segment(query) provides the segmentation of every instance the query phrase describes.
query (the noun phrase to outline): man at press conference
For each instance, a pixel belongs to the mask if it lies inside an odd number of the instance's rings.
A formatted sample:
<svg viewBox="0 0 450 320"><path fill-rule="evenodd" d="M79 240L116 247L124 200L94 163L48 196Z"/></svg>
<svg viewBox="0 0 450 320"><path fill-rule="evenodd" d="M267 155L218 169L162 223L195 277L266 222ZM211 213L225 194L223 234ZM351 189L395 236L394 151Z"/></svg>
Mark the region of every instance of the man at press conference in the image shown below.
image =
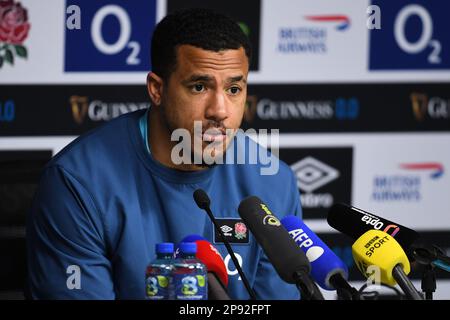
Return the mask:
<svg viewBox="0 0 450 320"><path fill-rule="evenodd" d="M241 222L237 209L241 200L251 195L261 197L279 218L289 214L301 217L301 205L295 178L289 167L279 159L276 172L263 174L261 162L239 164L229 161L210 163L203 160L204 150L209 150L215 159L229 159L231 149L235 158L239 152L253 151L273 157L269 152L238 131L244 114L251 49L248 38L234 21L225 16L204 9L189 9L168 15L157 25L152 38L151 60L152 70L147 77L147 87L151 103L151 108L126 114L78 138L54 157L44 169L27 221L27 235L29 296L34 299L145 299L145 267L155 256L155 244L163 242L179 243L186 235L197 234L211 241L228 263L229 275L228 293L232 299L250 299L248 294L230 259L223 243L216 237L213 224L193 200L193 192L199 188L204 189L211 199L211 209L219 222ZM300 299L296 286L283 282L247 228L242 240L231 244L258 299ZM192 151L180 161L174 158L176 143L173 134L182 129L193 137L188 145ZM200 134L195 128L195 124L201 125ZM234 143L240 138L244 140L243 144Z"/></svg>

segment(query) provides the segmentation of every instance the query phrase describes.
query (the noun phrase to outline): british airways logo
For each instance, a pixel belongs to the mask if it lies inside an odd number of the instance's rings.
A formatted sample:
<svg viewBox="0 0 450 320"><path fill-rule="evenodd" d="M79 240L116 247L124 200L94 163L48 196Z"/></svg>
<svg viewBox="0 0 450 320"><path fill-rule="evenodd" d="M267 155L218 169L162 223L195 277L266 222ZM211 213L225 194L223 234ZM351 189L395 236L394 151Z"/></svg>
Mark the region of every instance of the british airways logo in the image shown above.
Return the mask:
<svg viewBox="0 0 450 320"><path fill-rule="evenodd" d="M444 167L441 163L435 162L420 162L416 163L402 163L397 166L404 171L400 174L388 175L378 175L374 177L374 187L372 195L373 200L378 202L397 201L417 202L422 200L422 193L423 185L425 184L423 176L424 174L428 174L431 179L435 181L443 176L444 172Z"/></svg>
<svg viewBox="0 0 450 320"><path fill-rule="evenodd" d="M429 176L433 179L441 178L444 172L444 168L443 165L439 163L430 162L426 162L424 163L412 163L400 164L401 169L416 171L431 171L431 175Z"/></svg>
<svg viewBox="0 0 450 320"><path fill-rule="evenodd" d="M306 16L305 19L309 21L319 22L326 23L332 23L336 24L336 29L340 31L343 31L349 28L351 23L349 17L344 15L315 15L313 16Z"/></svg>
<svg viewBox="0 0 450 320"><path fill-rule="evenodd" d="M278 33L279 37L278 40L277 51L284 54L305 54L303 53L321 55L328 54L331 49L329 39L331 36L335 36L335 29L339 32L347 31L351 24L349 17L345 15L336 15L307 15L303 17L297 26L289 26L281 27ZM343 32L339 35L342 36Z"/></svg>

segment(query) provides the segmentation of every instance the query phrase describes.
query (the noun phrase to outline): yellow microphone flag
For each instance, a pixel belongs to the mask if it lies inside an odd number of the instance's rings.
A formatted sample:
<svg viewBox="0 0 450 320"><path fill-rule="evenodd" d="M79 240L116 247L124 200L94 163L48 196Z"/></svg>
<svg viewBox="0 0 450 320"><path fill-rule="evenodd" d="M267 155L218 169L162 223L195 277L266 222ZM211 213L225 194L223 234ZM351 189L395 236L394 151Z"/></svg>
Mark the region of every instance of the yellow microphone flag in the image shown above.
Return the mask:
<svg viewBox="0 0 450 320"><path fill-rule="evenodd" d="M366 278L370 278L371 274L367 270L370 265L378 266L380 270L381 283L393 286L397 284L397 283L392 274L393 269L397 264L401 264L405 274L409 274L410 270L410 264L405 252L397 241L391 235L379 230L369 230L359 237L352 246L352 253L357 266Z"/></svg>

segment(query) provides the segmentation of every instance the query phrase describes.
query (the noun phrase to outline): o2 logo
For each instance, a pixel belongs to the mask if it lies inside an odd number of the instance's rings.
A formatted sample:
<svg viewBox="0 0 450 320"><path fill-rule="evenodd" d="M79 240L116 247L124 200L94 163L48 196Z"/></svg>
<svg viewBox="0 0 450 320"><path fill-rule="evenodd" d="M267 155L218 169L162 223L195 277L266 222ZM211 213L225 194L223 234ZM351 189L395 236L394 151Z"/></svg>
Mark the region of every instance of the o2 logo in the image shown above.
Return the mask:
<svg viewBox="0 0 450 320"><path fill-rule="evenodd" d="M230 255L229 254L225 257L224 262L227 270L227 274L230 276L233 276L238 275L238 280L242 280L240 276L237 274L239 273L237 269L235 267ZM243 266L243 261L242 256L237 253L235 253L235 255L240 267L242 268Z"/></svg>
<svg viewBox="0 0 450 320"><path fill-rule="evenodd" d="M429 45L432 49L431 53L428 56L428 63L437 64L441 62L440 53L441 55L441 44L438 40L432 39L433 33L433 21L429 12L422 6L416 4L412 4L403 8L398 14L395 20L394 27L394 31L395 39L399 47L405 52L409 54L417 54L424 51ZM407 20L415 16L418 17L422 26L419 38L414 41L409 41L405 34Z"/></svg>
<svg viewBox="0 0 450 320"><path fill-rule="evenodd" d="M370 58L369 69L374 70L413 70L436 69L450 69L450 35L448 31L448 13L450 9L450 1L440 1L432 2L423 0L413 4L405 0L399 0L394 2L387 0L375 0L371 2L380 6L383 16L383 29L370 31Z"/></svg>
<svg viewBox="0 0 450 320"><path fill-rule="evenodd" d="M156 21L156 0L142 1L110 0L108 1L66 0L65 48L65 72L115 71L148 71L150 67L150 45L151 37Z"/></svg>
<svg viewBox="0 0 450 320"><path fill-rule="evenodd" d="M126 11L118 5L107 5L99 10L95 15L92 21L91 30L91 38L96 48L102 53L106 55L113 55L117 54L127 47L132 50L126 60L126 64L131 65L136 65L140 63L140 61L137 57L140 51L140 44L135 41L130 41L131 33L131 21ZM105 18L110 15L116 17L119 23L119 30L120 30L118 39L112 44L107 43L104 39L102 33L102 28Z"/></svg>

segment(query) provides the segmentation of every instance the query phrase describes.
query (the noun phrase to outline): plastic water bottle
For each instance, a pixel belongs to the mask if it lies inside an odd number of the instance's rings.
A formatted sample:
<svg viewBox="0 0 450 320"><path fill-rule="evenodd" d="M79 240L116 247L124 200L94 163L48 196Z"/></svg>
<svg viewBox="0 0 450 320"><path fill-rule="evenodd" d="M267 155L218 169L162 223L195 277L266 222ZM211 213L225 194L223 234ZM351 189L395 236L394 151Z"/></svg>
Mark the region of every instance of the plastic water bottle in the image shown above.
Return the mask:
<svg viewBox="0 0 450 320"><path fill-rule="evenodd" d="M173 243L160 243L155 246L157 256L155 260L151 261L146 270L145 293L146 299L151 300L173 300L173 294L171 274L173 267L173 257L174 247Z"/></svg>
<svg viewBox="0 0 450 320"><path fill-rule="evenodd" d="M180 251L180 258L174 260L172 274L174 294L174 300L208 300L207 292L208 294L207 281L207 270L204 264L197 260L195 256L197 251L197 244L193 242L189 243L181 243L179 247Z"/></svg>

